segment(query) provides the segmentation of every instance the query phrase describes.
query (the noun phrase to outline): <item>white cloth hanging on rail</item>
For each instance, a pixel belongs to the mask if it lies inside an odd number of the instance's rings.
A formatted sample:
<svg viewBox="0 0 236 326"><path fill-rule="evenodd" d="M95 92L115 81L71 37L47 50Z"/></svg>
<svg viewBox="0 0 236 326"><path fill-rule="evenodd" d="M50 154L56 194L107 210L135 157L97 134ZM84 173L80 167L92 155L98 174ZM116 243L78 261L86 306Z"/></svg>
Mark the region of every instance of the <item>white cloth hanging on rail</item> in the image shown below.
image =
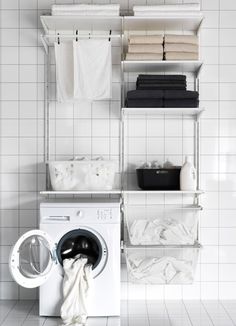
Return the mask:
<svg viewBox="0 0 236 326"><path fill-rule="evenodd" d="M55 51L56 71L57 98L58 102L66 102L73 101L74 97L74 85L73 74L74 70L73 55L73 47L72 42L58 44L56 41L54 44Z"/></svg>
<svg viewBox="0 0 236 326"><path fill-rule="evenodd" d="M107 39L89 39L85 40L73 41L74 57L74 98L78 100L106 100L111 98L112 88L112 67L111 46L111 42Z"/></svg>
<svg viewBox="0 0 236 326"><path fill-rule="evenodd" d="M92 280L92 266L87 264L87 258L80 257L80 255L74 259L70 258L63 261L64 274L63 287L63 293L64 301L61 308L61 317L63 321L63 325L76 326L85 325L88 313L89 299L89 295L91 290Z"/></svg>

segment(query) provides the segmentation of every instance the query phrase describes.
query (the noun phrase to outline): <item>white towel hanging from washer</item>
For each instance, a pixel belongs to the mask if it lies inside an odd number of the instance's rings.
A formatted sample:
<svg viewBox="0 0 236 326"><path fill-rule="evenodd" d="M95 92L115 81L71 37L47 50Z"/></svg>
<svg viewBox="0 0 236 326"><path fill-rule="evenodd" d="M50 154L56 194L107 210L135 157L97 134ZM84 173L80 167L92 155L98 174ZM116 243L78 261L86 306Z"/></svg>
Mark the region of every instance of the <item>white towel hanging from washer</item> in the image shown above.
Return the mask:
<svg viewBox="0 0 236 326"><path fill-rule="evenodd" d="M87 39L85 40L73 41L74 57L74 98L78 100L106 100L111 98L112 88L112 67L111 46L111 42L107 39Z"/></svg>

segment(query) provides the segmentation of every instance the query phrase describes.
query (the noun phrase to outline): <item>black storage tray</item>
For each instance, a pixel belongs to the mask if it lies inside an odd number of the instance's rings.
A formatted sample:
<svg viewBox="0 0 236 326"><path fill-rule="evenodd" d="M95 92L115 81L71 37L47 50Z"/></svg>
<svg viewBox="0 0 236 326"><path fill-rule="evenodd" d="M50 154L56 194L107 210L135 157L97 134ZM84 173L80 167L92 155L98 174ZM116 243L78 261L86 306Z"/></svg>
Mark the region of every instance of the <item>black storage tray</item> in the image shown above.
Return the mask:
<svg viewBox="0 0 236 326"><path fill-rule="evenodd" d="M168 169L162 168L164 169L158 169L152 168L150 169L136 169L138 184L139 187L143 190L180 190L180 172L181 168L174 168Z"/></svg>

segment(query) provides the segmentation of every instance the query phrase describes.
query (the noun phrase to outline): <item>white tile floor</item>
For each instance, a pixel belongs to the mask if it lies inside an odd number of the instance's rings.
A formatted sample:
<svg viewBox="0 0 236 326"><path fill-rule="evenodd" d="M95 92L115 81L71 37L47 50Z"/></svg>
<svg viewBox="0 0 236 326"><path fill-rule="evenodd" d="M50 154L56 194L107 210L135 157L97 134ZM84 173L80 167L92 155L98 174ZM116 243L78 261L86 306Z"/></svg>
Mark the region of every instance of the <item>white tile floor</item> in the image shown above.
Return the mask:
<svg viewBox="0 0 236 326"><path fill-rule="evenodd" d="M101 318L89 318L86 326L232 326L236 325L236 301L161 301L128 301L122 303L121 319L117 317ZM32 301L0 301L0 326L52 326L60 325L60 318L46 318L38 316L38 302Z"/></svg>

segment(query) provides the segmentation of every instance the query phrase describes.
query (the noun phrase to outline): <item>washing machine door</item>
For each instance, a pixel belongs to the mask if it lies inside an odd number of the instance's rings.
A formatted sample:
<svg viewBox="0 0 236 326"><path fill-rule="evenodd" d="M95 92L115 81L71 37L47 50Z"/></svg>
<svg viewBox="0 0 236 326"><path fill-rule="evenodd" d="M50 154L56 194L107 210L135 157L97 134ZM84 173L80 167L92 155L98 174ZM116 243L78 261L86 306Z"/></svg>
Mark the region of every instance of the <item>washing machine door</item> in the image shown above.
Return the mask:
<svg viewBox="0 0 236 326"><path fill-rule="evenodd" d="M26 233L20 237L12 249L9 259L9 266L12 276L17 283L22 286L28 288L33 288L38 287L47 281L50 276L53 269L57 261L55 255L55 245L47 233L41 230L33 230Z"/></svg>

